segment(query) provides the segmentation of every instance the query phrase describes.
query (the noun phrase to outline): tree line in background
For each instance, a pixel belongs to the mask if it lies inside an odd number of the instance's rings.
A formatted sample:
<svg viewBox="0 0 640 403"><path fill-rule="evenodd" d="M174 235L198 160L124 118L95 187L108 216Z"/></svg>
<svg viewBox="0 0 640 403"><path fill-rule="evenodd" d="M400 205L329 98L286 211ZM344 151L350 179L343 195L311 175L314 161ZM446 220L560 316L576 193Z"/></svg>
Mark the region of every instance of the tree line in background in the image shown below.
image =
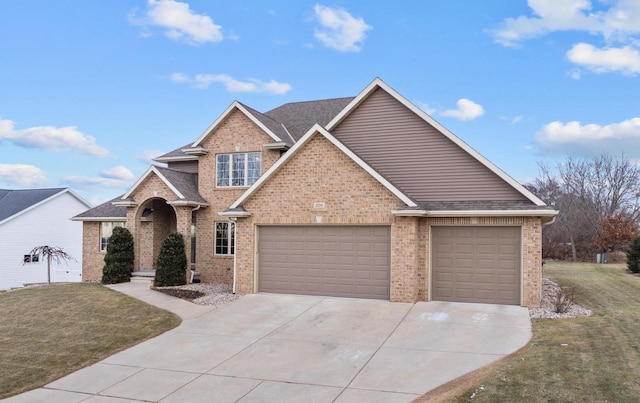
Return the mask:
<svg viewBox="0 0 640 403"><path fill-rule="evenodd" d="M543 228L543 257L557 259L589 260L593 261L598 253L624 251L638 235L638 221L640 217L640 167L623 154L616 157L606 154L595 157L582 159L569 157L553 166L541 164L539 177L526 187L548 204L560 212L555 223Z"/></svg>

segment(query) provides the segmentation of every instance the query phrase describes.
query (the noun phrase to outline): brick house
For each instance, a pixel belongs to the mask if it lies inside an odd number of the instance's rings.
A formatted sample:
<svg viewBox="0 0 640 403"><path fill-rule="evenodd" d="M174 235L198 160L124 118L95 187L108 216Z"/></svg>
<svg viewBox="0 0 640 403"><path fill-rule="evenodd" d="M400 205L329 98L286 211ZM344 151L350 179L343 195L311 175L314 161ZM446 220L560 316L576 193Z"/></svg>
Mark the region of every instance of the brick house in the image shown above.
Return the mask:
<svg viewBox="0 0 640 403"><path fill-rule="evenodd" d="M292 103L262 113L235 101L196 141L155 159L168 167L151 166L125 194L73 218L84 222L83 280L100 280L106 244L113 226L126 225L135 237L135 269L152 269L163 239L173 230L184 234L193 269L199 271L202 281L232 283L236 293L270 292L385 299L406 302L439 300L539 306L541 289L541 226L553 222L557 212L381 80L377 78L356 97Z"/></svg>

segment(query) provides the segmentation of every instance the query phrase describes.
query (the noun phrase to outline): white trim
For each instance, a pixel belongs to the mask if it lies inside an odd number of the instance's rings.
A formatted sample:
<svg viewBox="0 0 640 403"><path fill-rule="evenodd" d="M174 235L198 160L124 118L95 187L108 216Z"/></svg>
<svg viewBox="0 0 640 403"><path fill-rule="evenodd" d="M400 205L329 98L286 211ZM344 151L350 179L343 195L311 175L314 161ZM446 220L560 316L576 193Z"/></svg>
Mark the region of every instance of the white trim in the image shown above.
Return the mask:
<svg viewBox="0 0 640 403"><path fill-rule="evenodd" d="M227 217L235 217L240 218L249 217L253 214L252 213L245 211L226 211L222 212L220 212L216 213L220 216Z"/></svg>
<svg viewBox="0 0 640 403"><path fill-rule="evenodd" d="M151 173L155 173L163 182L177 197L181 199L185 199L185 197L164 177L156 167L152 165L134 184L121 199L124 200L129 198L129 197L137 188Z"/></svg>
<svg viewBox="0 0 640 403"><path fill-rule="evenodd" d="M426 210L405 210L399 209L401 210L392 210L391 213L393 215L403 217L425 217L430 213Z"/></svg>
<svg viewBox="0 0 640 403"><path fill-rule="evenodd" d="M244 155L244 182L247 183L248 181L249 169L249 154L259 154L258 160L260 163L260 172L262 169L262 151L249 151L245 152L221 153L215 154L215 188L223 189L238 188L248 188L252 185L232 185L233 179L233 171L234 161L233 156L238 155ZM228 179L229 185L218 185L218 157L225 155L229 156L228 163Z"/></svg>
<svg viewBox="0 0 640 403"><path fill-rule="evenodd" d="M193 206L199 208L204 206L205 207L209 206L209 203L200 202L196 201L182 200L178 200L174 201L169 201L165 202L169 205L174 206Z"/></svg>
<svg viewBox="0 0 640 403"><path fill-rule="evenodd" d="M203 133L192 145L192 149L198 147L203 140L224 121L224 120L234 109L238 109L254 123L264 131L269 136L276 141L283 141L276 135L270 130L252 114L245 109L238 101L234 101Z"/></svg>
<svg viewBox="0 0 640 403"><path fill-rule="evenodd" d="M466 143L439 123L424 111L416 106L403 96L380 79L380 78L376 78L355 98L335 117L329 123L326 127L327 131L331 131L367 98L375 89L380 88L385 91L417 115L436 129L494 173L538 206L546 206L546 204L505 172L487 159Z"/></svg>
<svg viewBox="0 0 640 403"><path fill-rule="evenodd" d="M285 125L281 123L281 125L289 137L292 141L291 145L292 144L295 144L295 140L288 130Z"/></svg>
<svg viewBox="0 0 640 403"><path fill-rule="evenodd" d="M36 203L29 206L24 209L17 212L1 221L0 220L0 225L1 225L26 213L56 198L66 193L68 193L74 197L88 208L92 208L93 206L83 198L69 188L64 188L56 193ZM32 189L35 190L48 190L46 189Z"/></svg>
<svg viewBox="0 0 640 403"><path fill-rule="evenodd" d="M198 156L188 155L184 155L186 156L163 157L159 157L152 159L154 161L164 163L168 162L187 161L196 161L199 159Z"/></svg>
<svg viewBox="0 0 640 403"><path fill-rule="evenodd" d="M284 142L274 142L276 143L271 143L263 144L263 148L268 149L272 149L279 150L286 149L290 148L290 145L288 143Z"/></svg>
<svg viewBox="0 0 640 403"><path fill-rule="evenodd" d="M428 211L428 217L448 217L487 216L528 216L551 217L555 216L560 212L553 210L441 210L437 211Z"/></svg>
<svg viewBox="0 0 640 403"><path fill-rule="evenodd" d="M245 201L267 181L269 177L279 170L285 163L295 155L300 148L301 148L317 133L321 134L379 182L407 205L410 207L417 207L416 203L384 178L332 135L319 124L315 124L287 153L274 164L248 189L230 206L230 209L237 208Z"/></svg>
<svg viewBox="0 0 640 403"><path fill-rule="evenodd" d="M202 147L197 147L193 148L187 148L181 149L182 152L188 155L199 156L208 154L209 152L208 150Z"/></svg>
<svg viewBox="0 0 640 403"><path fill-rule="evenodd" d="M235 230L237 223L234 221L229 220L225 221L214 221L214 230L213 228L214 234L214 256L227 257L235 256L237 251L236 246L236 234L237 234ZM234 253L226 253L228 254L217 253L217 239L219 239L217 235L217 224L227 224L227 240L229 243L227 247L228 251L229 251L233 248ZM231 237L232 231L231 233L230 228L232 224L234 229L233 234L233 242L231 242Z"/></svg>
<svg viewBox="0 0 640 403"><path fill-rule="evenodd" d="M111 221L119 221L126 222L126 217L74 217L69 219L72 221L83 221L92 222Z"/></svg>
<svg viewBox="0 0 640 403"><path fill-rule="evenodd" d="M131 200L125 200L123 201L115 201L111 202L112 205L120 207L133 207L138 205L138 202Z"/></svg>

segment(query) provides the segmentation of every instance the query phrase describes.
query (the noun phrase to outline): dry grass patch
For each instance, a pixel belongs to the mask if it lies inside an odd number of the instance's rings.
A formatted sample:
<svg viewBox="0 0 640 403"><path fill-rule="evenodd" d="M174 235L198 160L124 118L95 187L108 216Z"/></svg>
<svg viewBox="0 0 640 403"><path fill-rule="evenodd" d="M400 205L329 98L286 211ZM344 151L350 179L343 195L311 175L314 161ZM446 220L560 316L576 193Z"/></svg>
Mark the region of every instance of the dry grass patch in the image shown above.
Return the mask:
<svg viewBox="0 0 640 403"><path fill-rule="evenodd" d="M571 319L533 319L533 339L527 346L514 354L488 367L454 381L423 396L419 401L490 402L524 401L531 402L566 401L637 402L640 395L640 277L631 275L623 264L604 265L554 262L545 265L545 274L562 286L571 287L575 292L576 302L594 311L594 317Z"/></svg>
<svg viewBox="0 0 640 403"><path fill-rule="evenodd" d="M178 325L181 320L175 315L97 284L66 284L28 288L0 294L0 376L0 399L42 386L74 371L96 362L147 339L158 335Z"/></svg>

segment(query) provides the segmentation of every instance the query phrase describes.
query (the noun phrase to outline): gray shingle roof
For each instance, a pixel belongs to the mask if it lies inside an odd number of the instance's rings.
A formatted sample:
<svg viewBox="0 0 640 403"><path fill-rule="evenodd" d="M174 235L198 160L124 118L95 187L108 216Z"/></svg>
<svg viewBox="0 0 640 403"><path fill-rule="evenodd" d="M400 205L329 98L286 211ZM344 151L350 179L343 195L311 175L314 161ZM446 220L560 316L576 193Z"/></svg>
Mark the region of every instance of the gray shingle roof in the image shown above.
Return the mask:
<svg viewBox="0 0 640 403"><path fill-rule="evenodd" d="M75 216L74 218L78 219L87 218L126 218L126 207L114 206L112 202L121 200L122 196L121 194L120 196L99 205L82 213Z"/></svg>
<svg viewBox="0 0 640 403"><path fill-rule="evenodd" d="M324 127L355 98L353 97L341 98L300 102L288 103L264 113L268 117L283 124L296 141L300 139L313 125L317 123Z"/></svg>
<svg viewBox="0 0 640 403"><path fill-rule="evenodd" d="M157 167L156 168L179 192L184 196L186 201L192 201L200 203L208 203L198 192L198 174L179 171L167 168Z"/></svg>
<svg viewBox="0 0 640 403"><path fill-rule="evenodd" d="M313 125L317 123L324 127L355 98L353 97L331 99L288 103L280 106L265 113L260 112L244 104L240 103L243 107L274 134L287 144L292 145L292 136L295 141L300 139ZM164 163L167 159L178 158L189 158L190 156L182 151L182 149L191 148L193 142L185 145L153 159Z"/></svg>
<svg viewBox="0 0 640 403"><path fill-rule="evenodd" d="M283 141L292 146L293 141L290 136L287 132L281 123L268 116L267 116L244 104L240 103L244 108L269 129L269 130Z"/></svg>
<svg viewBox="0 0 640 403"><path fill-rule="evenodd" d="M10 190L0 189L0 222L38 203L58 193L62 192L66 188L51 188L47 189L32 189Z"/></svg>
<svg viewBox="0 0 640 403"><path fill-rule="evenodd" d="M429 211L443 211L488 210L553 210L553 208L546 206L538 206L531 201L527 200L516 201L510 200L503 200L501 201L438 201L418 202L419 208Z"/></svg>
<svg viewBox="0 0 640 403"><path fill-rule="evenodd" d="M153 160L162 161L162 160L167 158L184 157L188 157L188 155L183 152L182 149L188 148L192 148L191 147L193 143L189 143L185 145L169 152L153 159Z"/></svg>

